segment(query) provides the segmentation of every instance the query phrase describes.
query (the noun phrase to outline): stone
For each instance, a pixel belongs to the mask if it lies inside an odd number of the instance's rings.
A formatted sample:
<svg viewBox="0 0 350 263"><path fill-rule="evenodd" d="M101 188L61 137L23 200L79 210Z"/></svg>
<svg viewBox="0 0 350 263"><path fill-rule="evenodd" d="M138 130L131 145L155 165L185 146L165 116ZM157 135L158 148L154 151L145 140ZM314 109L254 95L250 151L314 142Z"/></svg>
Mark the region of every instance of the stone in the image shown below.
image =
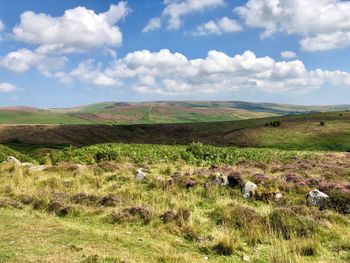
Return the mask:
<svg viewBox="0 0 350 263"><path fill-rule="evenodd" d="M227 186L229 184L228 177L219 173L216 173L215 178L213 182L215 185L222 186Z"/></svg>
<svg viewBox="0 0 350 263"><path fill-rule="evenodd" d="M9 156L5 162L8 163L12 163L17 165L21 165L21 161L20 161L16 158L12 156Z"/></svg>
<svg viewBox="0 0 350 263"><path fill-rule="evenodd" d="M135 178L140 181L144 180L146 176L141 167L140 169L138 169L136 173Z"/></svg>
<svg viewBox="0 0 350 263"><path fill-rule="evenodd" d="M282 199L283 198L283 194L279 192L278 192L276 193L275 193L274 197L276 202L277 201L278 201Z"/></svg>
<svg viewBox="0 0 350 263"><path fill-rule="evenodd" d="M257 185L255 183L248 181L244 186L242 190L242 192L243 198L247 199L253 196L254 196L255 192L257 188Z"/></svg>
<svg viewBox="0 0 350 263"><path fill-rule="evenodd" d="M310 191L307 196L307 205L310 206L316 206L322 208L323 208L326 206L327 200L329 197L328 195L322 192L317 189Z"/></svg>

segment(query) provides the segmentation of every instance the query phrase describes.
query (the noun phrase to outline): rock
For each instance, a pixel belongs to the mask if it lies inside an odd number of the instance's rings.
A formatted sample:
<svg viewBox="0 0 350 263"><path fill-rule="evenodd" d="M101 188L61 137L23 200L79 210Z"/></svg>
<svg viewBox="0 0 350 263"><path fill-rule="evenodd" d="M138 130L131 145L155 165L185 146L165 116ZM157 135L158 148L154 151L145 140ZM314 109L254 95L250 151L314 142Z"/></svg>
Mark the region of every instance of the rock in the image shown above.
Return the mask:
<svg viewBox="0 0 350 263"><path fill-rule="evenodd" d="M17 165L21 165L21 161L20 161L16 158L12 156L9 156L5 162L6 163L12 163Z"/></svg>
<svg viewBox="0 0 350 263"><path fill-rule="evenodd" d="M254 196L254 194L257 188L257 185L255 183L248 181L244 186L242 190L242 192L243 198L247 199L253 196Z"/></svg>
<svg viewBox="0 0 350 263"><path fill-rule="evenodd" d="M283 197L282 193L278 192L276 193L275 193L274 197L276 202L277 201L278 201L282 199Z"/></svg>
<svg viewBox="0 0 350 263"><path fill-rule="evenodd" d="M29 167L29 171L35 172L39 172L45 170L47 167L44 165L32 165Z"/></svg>
<svg viewBox="0 0 350 263"><path fill-rule="evenodd" d="M219 173L216 173L215 178L213 182L215 185L222 186L227 186L229 184L228 177L223 175Z"/></svg>
<svg viewBox="0 0 350 263"><path fill-rule="evenodd" d="M326 206L327 200L329 197L328 195L316 189L314 190L309 192L307 196L307 202L308 206L317 206L321 208L323 208Z"/></svg>
<svg viewBox="0 0 350 263"><path fill-rule="evenodd" d="M140 169L138 169L136 173L135 178L140 181L144 180L146 176L141 167Z"/></svg>

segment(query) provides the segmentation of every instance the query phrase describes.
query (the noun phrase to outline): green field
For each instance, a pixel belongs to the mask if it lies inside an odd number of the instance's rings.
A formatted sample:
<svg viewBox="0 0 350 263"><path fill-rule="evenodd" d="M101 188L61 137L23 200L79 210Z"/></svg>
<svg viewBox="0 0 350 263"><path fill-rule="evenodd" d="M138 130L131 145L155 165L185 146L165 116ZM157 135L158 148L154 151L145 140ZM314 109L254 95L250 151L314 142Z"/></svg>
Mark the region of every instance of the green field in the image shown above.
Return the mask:
<svg viewBox="0 0 350 263"><path fill-rule="evenodd" d="M195 142L219 146L227 146L282 149L287 150L307 150L338 151L345 152L350 150L350 112L332 112L305 114L244 120L224 122L213 122L178 124L127 125L61 125L57 126L25 125L12 126L8 125L0 125L0 142L18 150L26 152L36 148L60 148L71 145L76 146L83 146L101 143L117 143L173 145L185 145ZM269 125L275 121L280 122L280 126L276 127Z"/></svg>
<svg viewBox="0 0 350 263"><path fill-rule="evenodd" d="M136 103L110 102L100 103L74 108L52 109L41 109L25 107L0 108L0 124L148 124L171 123L186 123L207 122L228 121L286 115L313 112L342 111L350 109L350 105L326 106L304 106L266 103L254 103L234 101L221 102L209 101L186 101L182 102L150 102Z"/></svg>

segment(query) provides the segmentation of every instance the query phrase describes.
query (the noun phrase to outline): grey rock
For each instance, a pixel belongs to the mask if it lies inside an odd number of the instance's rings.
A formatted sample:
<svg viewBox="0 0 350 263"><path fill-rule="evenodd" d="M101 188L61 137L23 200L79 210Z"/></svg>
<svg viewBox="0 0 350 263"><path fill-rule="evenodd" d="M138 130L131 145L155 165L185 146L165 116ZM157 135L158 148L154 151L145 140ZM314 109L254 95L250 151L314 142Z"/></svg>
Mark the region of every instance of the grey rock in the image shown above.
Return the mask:
<svg viewBox="0 0 350 263"><path fill-rule="evenodd" d="M140 181L144 180L146 176L141 167L140 169L138 169L135 175L135 178Z"/></svg>
<svg viewBox="0 0 350 263"><path fill-rule="evenodd" d="M244 186L242 190L242 192L243 198L247 199L253 196L257 188L257 185L255 183L248 181Z"/></svg>
<svg viewBox="0 0 350 263"><path fill-rule="evenodd" d="M307 202L308 206L316 206L322 208L324 208L326 205L327 200L329 197L328 195L322 192L317 189L310 191L307 196Z"/></svg>
<svg viewBox="0 0 350 263"><path fill-rule="evenodd" d="M222 186L227 186L229 183L227 176L223 175L219 173L216 173L215 178L213 182L215 185Z"/></svg>

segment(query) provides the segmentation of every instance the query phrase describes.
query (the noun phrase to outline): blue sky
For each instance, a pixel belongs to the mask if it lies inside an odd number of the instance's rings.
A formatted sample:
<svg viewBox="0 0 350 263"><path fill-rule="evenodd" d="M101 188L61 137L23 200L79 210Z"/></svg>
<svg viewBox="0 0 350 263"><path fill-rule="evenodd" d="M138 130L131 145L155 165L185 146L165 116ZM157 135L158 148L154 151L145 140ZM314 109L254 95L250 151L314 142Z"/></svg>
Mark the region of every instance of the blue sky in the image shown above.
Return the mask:
<svg viewBox="0 0 350 263"><path fill-rule="evenodd" d="M348 104L350 95L350 65L347 60L350 54L350 2L337 0L311 0L307 1L287 0L149 0L145 1L133 0L125 1L93 0L75 1L13 0L0 3L0 106L26 105L44 107L68 107L104 101L197 100L236 100L304 104Z"/></svg>

